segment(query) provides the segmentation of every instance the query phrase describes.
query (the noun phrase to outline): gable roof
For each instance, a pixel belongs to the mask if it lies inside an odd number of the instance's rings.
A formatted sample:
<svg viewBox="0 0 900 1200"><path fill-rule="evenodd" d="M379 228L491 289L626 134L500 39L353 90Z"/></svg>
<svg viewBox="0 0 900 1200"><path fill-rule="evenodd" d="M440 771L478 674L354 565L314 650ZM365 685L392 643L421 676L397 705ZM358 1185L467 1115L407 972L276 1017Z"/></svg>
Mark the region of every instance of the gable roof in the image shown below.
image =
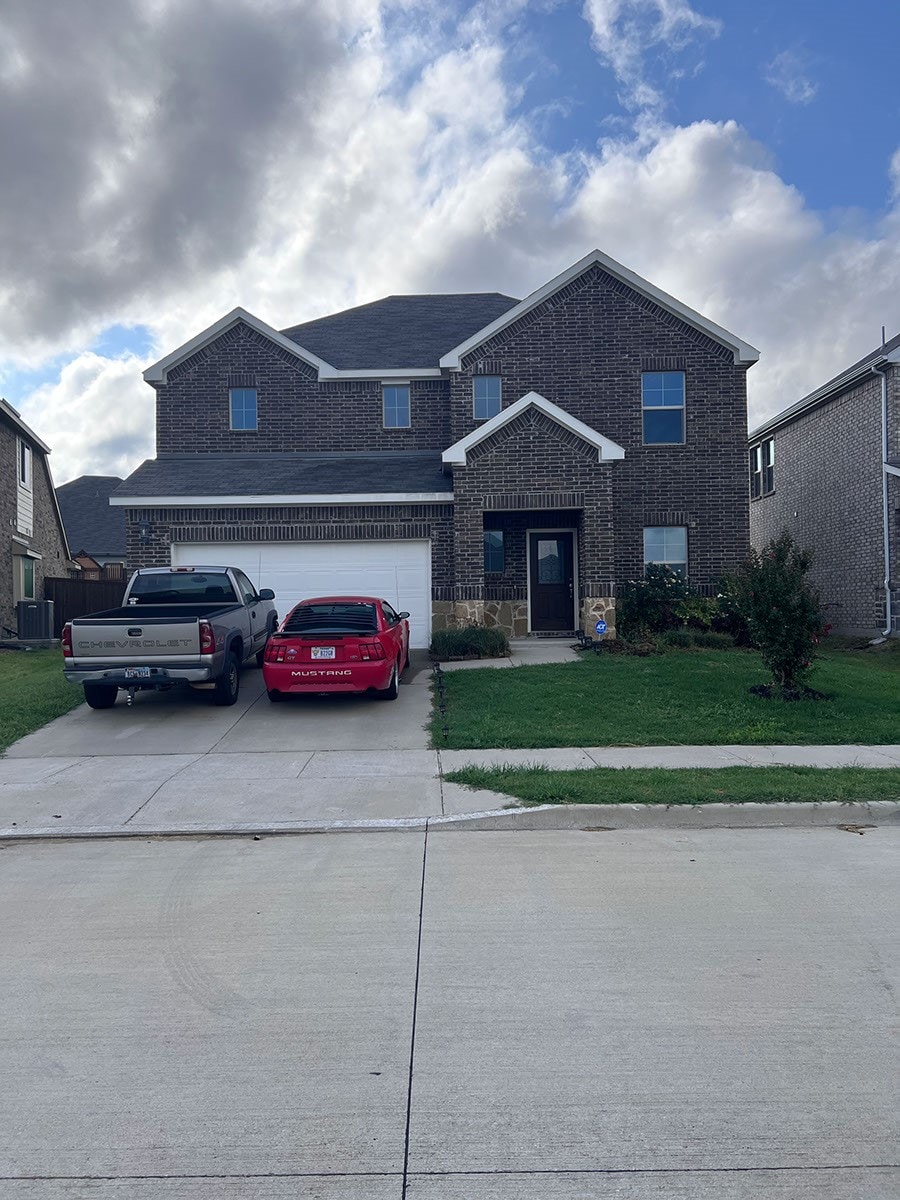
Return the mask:
<svg viewBox="0 0 900 1200"><path fill-rule="evenodd" d="M146 461L121 484L110 500L113 506L135 505L224 504L422 503L451 502L452 484L442 467L439 453L431 452L401 452L321 454L300 453L235 455L229 453L215 454L169 455Z"/></svg>
<svg viewBox="0 0 900 1200"><path fill-rule="evenodd" d="M380 369L438 368L441 356L460 341L471 336L517 304L517 299L497 293L396 295L285 329L282 334L340 370L368 370L377 374Z"/></svg>
<svg viewBox="0 0 900 1200"><path fill-rule="evenodd" d="M443 355L440 366L453 370L459 369L463 357L507 327L572 281L593 265L597 265L612 276L711 338L733 351L735 362L752 364L758 360L760 351L695 311L603 253L597 248L483 328Z"/></svg>
<svg viewBox="0 0 900 1200"><path fill-rule="evenodd" d="M442 457L443 463L451 465L466 465L468 450L475 446L512 421L528 408L533 407L539 410L562 426L598 449L598 462L624 459L625 450L616 443L605 437L561 408L535 392L530 392L505 409L444 451Z"/></svg>
<svg viewBox="0 0 900 1200"><path fill-rule="evenodd" d="M38 436L25 422L15 408L4 399L0 398L0 414L18 433L23 435L43 452L48 455L51 451L49 446L41 440Z"/></svg>
<svg viewBox="0 0 900 1200"><path fill-rule="evenodd" d="M780 427L786 425L805 412L855 386L872 373L872 367L900 363L900 334L898 334L811 393L758 426L749 435L748 440L752 441L765 436Z"/></svg>
<svg viewBox="0 0 900 1200"><path fill-rule="evenodd" d="M121 477L90 475L80 477L56 488L56 495L70 544L88 552L92 556L124 556L126 552L126 531L125 514L121 509L110 507L108 498L122 482Z"/></svg>

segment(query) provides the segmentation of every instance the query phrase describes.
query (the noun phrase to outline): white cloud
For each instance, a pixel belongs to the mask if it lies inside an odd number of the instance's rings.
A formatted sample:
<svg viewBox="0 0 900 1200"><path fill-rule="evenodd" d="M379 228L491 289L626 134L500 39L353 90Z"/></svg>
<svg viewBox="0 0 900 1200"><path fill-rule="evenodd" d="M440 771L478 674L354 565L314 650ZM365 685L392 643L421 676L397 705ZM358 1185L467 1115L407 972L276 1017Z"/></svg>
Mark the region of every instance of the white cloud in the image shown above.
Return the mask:
<svg viewBox="0 0 900 1200"><path fill-rule="evenodd" d="M776 55L766 66L765 78L767 82L781 92L790 103L803 105L809 104L818 93L818 84L811 78L805 55L793 50L785 50Z"/></svg>

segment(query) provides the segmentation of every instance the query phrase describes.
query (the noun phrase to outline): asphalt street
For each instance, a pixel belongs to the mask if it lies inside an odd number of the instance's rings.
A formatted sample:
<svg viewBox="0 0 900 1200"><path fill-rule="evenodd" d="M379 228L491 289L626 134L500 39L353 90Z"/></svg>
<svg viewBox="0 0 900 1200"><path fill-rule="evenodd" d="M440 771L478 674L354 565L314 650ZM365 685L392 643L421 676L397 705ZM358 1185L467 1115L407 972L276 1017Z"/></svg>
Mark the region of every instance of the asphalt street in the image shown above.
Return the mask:
<svg viewBox="0 0 900 1200"><path fill-rule="evenodd" d="M287 1200L389 1200L713 1199L894 1200L900 1188L896 1040L898 827L853 833L832 829L664 830L516 833L387 832L305 836L0 843L0 1062L0 1197L11 1200Z"/></svg>

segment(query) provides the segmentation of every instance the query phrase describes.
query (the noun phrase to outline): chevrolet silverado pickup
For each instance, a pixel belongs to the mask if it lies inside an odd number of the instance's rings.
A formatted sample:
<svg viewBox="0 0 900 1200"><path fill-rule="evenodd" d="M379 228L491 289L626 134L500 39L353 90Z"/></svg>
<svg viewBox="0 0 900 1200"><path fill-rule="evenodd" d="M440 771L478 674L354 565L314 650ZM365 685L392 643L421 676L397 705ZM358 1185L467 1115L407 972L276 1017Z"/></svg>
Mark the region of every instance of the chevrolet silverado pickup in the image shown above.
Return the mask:
<svg viewBox="0 0 900 1200"><path fill-rule="evenodd" d="M83 685L86 703L97 710L114 706L120 688L126 691L129 705L139 690L166 690L180 683L211 691L214 705L233 705L239 696L240 667L254 658L261 667L267 640L278 624L271 589L257 590L244 573L235 568L216 566L181 566L138 569L129 581L121 607L84 616L66 623L62 633L65 679Z"/></svg>

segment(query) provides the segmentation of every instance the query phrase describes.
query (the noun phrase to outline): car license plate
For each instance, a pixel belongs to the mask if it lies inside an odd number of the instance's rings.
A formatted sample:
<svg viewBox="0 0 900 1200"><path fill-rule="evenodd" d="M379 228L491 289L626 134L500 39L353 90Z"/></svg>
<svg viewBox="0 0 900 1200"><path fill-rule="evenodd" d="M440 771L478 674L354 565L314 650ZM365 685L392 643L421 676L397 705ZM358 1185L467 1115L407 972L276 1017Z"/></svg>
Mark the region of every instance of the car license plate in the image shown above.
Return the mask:
<svg viewBox="0 0 900 1200"><path fill-rule="evenodd" d="M125 668L125 678L138 678L149 677L151 674L151 667L142 666L144 667Z"/></svg>
<svg viewBox="0 0 900 1200"><path fill-rule="evenodd" d="M331 660L335 659L335 647L312 647L311 656L313 660Z"/></svg>

